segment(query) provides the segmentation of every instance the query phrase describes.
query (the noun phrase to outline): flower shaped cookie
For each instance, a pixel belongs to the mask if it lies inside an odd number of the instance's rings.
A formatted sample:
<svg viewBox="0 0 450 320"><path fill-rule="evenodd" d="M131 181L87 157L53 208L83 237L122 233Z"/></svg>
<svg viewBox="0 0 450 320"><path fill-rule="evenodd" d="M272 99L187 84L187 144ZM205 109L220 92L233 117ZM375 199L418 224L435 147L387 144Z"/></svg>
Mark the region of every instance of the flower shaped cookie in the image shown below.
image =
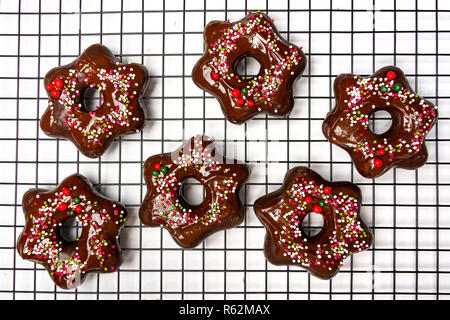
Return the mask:
<svg viewBox="0 0 450 320"><path fill-rule="evenodd" d="M147 84L147 72L144 66L132 63L128 64L119 64L113 55L105 46L98 44L94 44L85 50L79 58L67 65L55 68L48 72L44 80L50 104L41 119L40 124L43 131L48 135L55 137L65 138L73 142L78 149L85 155L92 158L101 156L111 143L114 138L122 134L138 132L143 128L145 119L144 110L141 103L141 97ZM85 93L91 87L101 92L103 102L95 111L88 110L84 101Z"/></svg>
<svg viewBox="0 0 450 320"><path fill-rule="evenodd" d="M193 248L209 235L220 230L233 227L239 224L243 221L244 210L238 196L239 191L248 174L247 166L243 164L238 164L236 160L226 158L219 154L214 143L207 136L194 136L174 152L157 155L148 158L144 165L144 174L148 190L139 212L140 219L145 225L165 227L180 246L187 248ZM181 191L183 183L188 178L193 178L201 183L205 191L205 199L200 205L191 205L184 198Z"/></svg>
<svg viewBox="0 0 450 320"><path fill-rule="evenodd" d="M18 252L22 258L41 264L46 268L56 285L65 289L73 288L81 284L89 272L113 272L120 266L121 258L118 240L120 230L126 219L127 211L121 204L110 200L97 193L86 178L78 174L74 174L63 180L60 185L53 190L32 189L25 193L23 197L22 207L25 215L25 226L18 239L17 246ZM63 224L69 219L75 219L81 224L82 230L78 238L74 241L68 241L62 234Z"/></svg>
<svg viewBox="0 0 450 320"><path fill-rule="evenodd" d="M313 171L305 167L295 167L287 172L282 187L276 191L261 197L255 201L254 208L256 215L266 228L266 237L264 248L266 258L275 265L291 265L303 267L313 275L323 279L328 279L334 276L343 265L345 258L352 254L359 252L368 248L372 242L372 234L360 218L359 213L361 202L361 196L359 188L354 184L347 182L329 182ZM312 237L307 236L302 226L302 222L308 214L320 214L325 220L321 231Z"/></svg>
<svg viewBox="0 0 450 320"><path fill-rule="evenodd" d="M421 166L426 162L428 154L425 142L426 136L438 118L437 107L430 102L417 95L411 88L404 74L398 67L388 66L379 70L371 76L366 78L351 74L343 74L338 76L334 83L336 106L327 116L322 127L324 134L330 142L339 146L348 152L352 159L355 166L361 175L368 178L373 178L379 176L393 167L398 167L408 169L415 169ZM369 116L380 110L388 111L392 118L392 125L386 132L379 134L372 132L369 125Z"/></svg>
<svg viewBox="0 0 450 320"><path fill-rule="evenodd" d="M204 37L206 44L205 52L195 66L192 73L193 81L201 88L215 96L219 101L223 111L228 120L234 123L242 123L261 112L276 116L288 116L292 109L294 102L292 88L296 79L300 77L306 65L306 59L301 49L293 44L288 42L281 37L271 19L265 14L259 12L249 14L241 20L235 22L211 21L204 30ZM239 62L246 57L251 57L257 60L261 66L258 75L249 79L237 74L236 68Z"/></svg>

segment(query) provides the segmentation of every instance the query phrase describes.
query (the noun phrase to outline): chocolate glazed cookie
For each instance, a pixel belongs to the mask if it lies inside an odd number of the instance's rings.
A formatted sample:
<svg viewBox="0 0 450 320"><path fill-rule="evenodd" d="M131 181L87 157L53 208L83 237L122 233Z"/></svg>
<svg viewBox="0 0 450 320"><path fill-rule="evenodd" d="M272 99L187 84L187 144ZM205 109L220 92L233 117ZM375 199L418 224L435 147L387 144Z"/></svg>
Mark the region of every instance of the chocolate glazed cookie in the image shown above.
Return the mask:
<svg viewBox="0 0 450 320"><path fill-rule="evenodd" d="M359 213L361 202L361 192L357 186L348 182L329 182L313 171L305 167L295 167L287 172L282 187L276 191L261 197L255 201L254 206L255 213L266 229L266 238L264 246L264 250L267 260L276 265L291 265L303 267L314 276L324 279L328 279L334 276L344 264L344 260L350 255L366 249L372 244L372 234L360 218ZM321 232L311 237L307 236L302 226L302 222L308 214L318 214L323 217L324 222Z"/></svg>
<svg viewBox="0 0 450 320"><path fill-rule="evenodd" d="M219 101L225 115L229 121L240 124L261 112L276 116L288 116L292 109L294 102L292 88L294 83L302 74L306 65L306 59L301 49L281 37L271 19L265 14L259 12L249 14L241 20L235 22L213 21L208 24L204 31L204 38L206 45L204 54L195 66L192 73L193 81L201 88L215 96ZM258 74L254 77L249 79L237 74L236 69L239 62L246 57L251 57L257 60L261 66Z"/></svg>
<svg viewBox="0 0 450 320"><path fill-rule="evenodd" d="M75 174L63 180L54 190L32 189L25 193L23 197L22 206L25 217L25 226L17 241L17 251L22 258L41 264L45 267L56 285L64 289L75 288L83 282L89 272L112 272L118 269L122 260L118 241L119 233L126 219L127 211L120 203L109 200L95 191L89 181L81 175ZM63 234L64 223L71 219L75 219L81 224L82 232L75 241L68 241Z"/></svg>
<svg viewBox="0 0 450 320"><path fill-rule="evenodd" d="M122 134L138 132L144 127L145 115L141 100L141 96L147 85L147 71L144 66L132 63L128 64L120 64L106 47L100 44L94 44L85 50L82 55L70 64L55 68L48 72L44 80L49 100L49 105L40 122L41 129L49 136L69 139L85 156L93 158L101 156L112 142L114 138ZM96 110L89 110L85 104L84 99L86 92L90 87L101 93L103 100Z"/></svg>
<svg viewBox="0 0 450 320"><path fill-rule="evenodd" d="M373 178L381 175L392 167L398 167L408 169L414 169L420 167L426 162L428 154L425 142L426 136L433 126L438 116L437 107L430 102L417 95L411 88L404 74L399 68L392 66L386 66L367 78L351 74L342 74L337 77L334 83L334 88L336 103L335 108L329 112L322 126L323 132L329 141L341 147L349 153L356 168L361 175L368 178ZM379 110L386 110L392 116L392 125L386 133L376 134L369 129L369 116Z"/></svg>
<svg viewBox="0 0 450 320"><path fill-rule="evenodd" d="M238 195L240 189L248 174L247 165L239 164L233 159L228 159L219 154L214 144L208 137L199 135L191 138L177 150L173 152L153 156L147 159L144 165L144 174L148 190L139 212L142 223L149 226L160 226L166 228L177 243L181 246L187 248L193 248L212 233L238 225L243 221L244 211ZM205 189L205 199L200 205L191 205L182 196L182 185L186 178L193 178L199 181Z"/></svg>

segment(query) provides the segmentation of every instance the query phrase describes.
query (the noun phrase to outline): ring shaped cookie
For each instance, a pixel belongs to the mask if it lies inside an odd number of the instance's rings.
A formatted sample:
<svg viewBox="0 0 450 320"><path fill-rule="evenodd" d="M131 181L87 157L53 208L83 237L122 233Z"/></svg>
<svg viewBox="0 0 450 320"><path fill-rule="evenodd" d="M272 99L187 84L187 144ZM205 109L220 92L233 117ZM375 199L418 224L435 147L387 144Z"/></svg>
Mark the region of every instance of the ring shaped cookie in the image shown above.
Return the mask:
<svg viewBox="0 0 450 320"><path fill-rule="evenodd" d="M266 258L275 265L291 265L303 267L313 275L323 279L328 279L334 276L343 265L345 260L348 256L366 249L372 244L372 235L370 231L360 218L361 196L360 189L354 184L347 182L329 182L313 171L305 167L295 167L286 173L282 187L274 192L261 197L255 201L254 208L256 215L266 228L266 237L264 248ZM303 219L309 214L319 214L323 216L324 222L322 229L319 233L311 237L306 234L302 226Z"/></svg>
<svg viewBox="0 0 450 320"><path fill-rule="evenodd" d="M301 49L293 44L288 42L281 37L271 19L265 14L259 12L249 14L241 20L234 22L212 21L205 27L204 36L206 46L204 54L195 66L192 73L193 81L201 88L215 96L218 100L224 113L228 120L234 123L242 123L261 112L276 116L288 116L292 109L294 102L292 88L295 80L301 76L306 65L306 59ZM246 57L251 57L257 60L261 66L258 74L254 77L249 79L236 73L236 65Z"/></svg>
<svg viewBox="0 0 450 320"><path fill-rule="evenodd" d="M25 193L23 197L22 206L25 216L25 226L18 239L17 246L18 252L22 258L41 264L46 268L55 284L64 289L74 288L83 282L89 272L113 272L119 268L121 261L120 247L118 241L119 233L126 219L127 211L120 203L109 200L96 192L86 178L78 174L74 174L63 180L59 186L52 190L32 189ZM82 232L74 242L65 239L62 234L63 224L70 219L75 219L81 224Z"/></svg>
<svg viewBox="0 0 450 320"><path fill-rule="evenodd" d="M416 94L411 88L404 74L399 68L392 66L386 66L367 78L351 74L343 74L337 77L334 83L336 106L329 113L322 125L323 133L330 142L341 147L349 153L355 166L361 175L368 178L373 178L379 176L393 167L412 169L418 168L426 162L428 154L425 142L426 136L436 122L438 114L436 106ZM386 110L392 116L392 125L386 133L376 134L369 129L369 118L375 111Z"/></svg>
<svg viewBox="0 0 450 320"><path fill-rule="evenodd" d="M145 120L144 110L140 100L147 84L147 71L144 66L132 63L128 64L120 64L111 52L104 45L94 44L85 50L82 55L70 64L55 68L48 72L44 80L50 104L41 119L40 126L46 134L55 137L65 138L73 142L78 149L85 155L92 158L101 156L111 143L115 137L123 134L138 132L143 128ZM86 91L91 88L97 90L101 93L103 100L100 106L95 110L88 110L84 102Z"/></svg>
<svg viewBox="0 0 450 320"><path fill-rule="evenodd" d="M140 219L145 225L165 227L180 246L187 248L193 248L209 235L220 230L233 227L243 222L244 211L238 195L240 189L248 174L247 165L239 164L233 159L228 159L219 154L214 143L207 137L202 135L193 137L177 150L171 153L156 155L147 159L144 165L144 174L148 190L139 212ZM195 206L188 203L181 194L182 184L188 178L194 178L201 183L205 191L205 200L200 204Z"/></svg>

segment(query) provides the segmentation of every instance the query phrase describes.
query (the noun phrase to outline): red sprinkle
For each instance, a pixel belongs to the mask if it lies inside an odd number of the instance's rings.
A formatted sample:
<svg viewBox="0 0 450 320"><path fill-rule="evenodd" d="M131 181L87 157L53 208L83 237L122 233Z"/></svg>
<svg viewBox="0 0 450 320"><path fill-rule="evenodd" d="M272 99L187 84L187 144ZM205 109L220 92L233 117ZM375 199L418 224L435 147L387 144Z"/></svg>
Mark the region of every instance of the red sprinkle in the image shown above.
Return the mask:
<svg viewBox="0 0 450 320"><path fill-rule="evenodd" d="M51 92L51 94L53 97L58 98L60 97L60 93L57 89L53 89Z"/></svg>
<svg viewBox="0 0 450 320"><path fill-rule="evenodd" d="M322 207L319 205L315 205L313 208L313 212L318 213L318 214L322 212Z"/></svg>
<svg viewBox="0 0 450 320"><path fill-rule="evenodd" d="M397 76L395 72L391 71L390 70L387 74L387 76L388 80L392 80L396 78Z"/></svg>
<svg viewBox="0 0 450 320"><path fill-rule="evenodd" d="M239 105L243 105L244 103L244 99L240 98L238 99L237 100L237 104Z"/></svg>
<svg viewBox="0 0 450 320"><path fill-rule="evenodd" d="M49 90L53 90L54 86L52 83L47 83L46 88Z"/></svg>
<svg viewBox="0 0 450 320"><path fill-rule="evenodd" d="M63 188L63 192L62 190L64 196L67 196L71 194L71 191L67 188Z"/></svg>
<svg viewBox="0 0 450 320"><path fill-rule="evenodd" d="M160 170L161 169L161 165L159 163L155 163L154 165L154 169L156 170Z"/></svg>
<svg viewBox="0 0 450 320"><path fill-rule="evenodd" d="M211 74L211 78L216 81L219 80L220 76L219 73L212 72Z"/></svg>
<svg viewBox="0 0 450 320"><path fill-rule="evenodd" d="M79 205L75 207L75 210L78 214L79 213L82 211L82 207L83 206Z"/></svg>
<svg viewBox="0 0 450 320"><path fill-rule="evenodd" d="M253 100L249 100L248 102L248 106L251 107L253 107L255 104Z"/></svg>
<svg viewBox="0 0 450 320"><path fill-rule="evenodd" d="M241 93L239 89L233 89L232 94L232 95L234 98L238 98L239 97Z"/></svg>
<svg viewBox="0 0 450 320"><path fill-rule="evenodd" d="M378 159L375 159L373 163L374 163L374 166L378 168L382 166L383 164L382 160Z"/></svg>
<svg viewBox="0 0 450 320"><path fill-rule="evenodd" d="M58 206L58 210L61 211L65 211L67 208L67 204L65 203L60 203Z"/></svg>
<svg viewBox="0 0 450 320"><path fill-rule="evenodd" d="M62 88L63 86L63 81L61 79L57 79L54 81L54 85L58 88Z"/></svg>
<svg viewBox="0 0 450 320"><path fill-rule="evenodd" d="M324 188L323 191L325 194L330 194L331 192L331 188L327 186L327 187Z"/></svg>
<svg viewBox="0 0 450 320"><path fill-rule="evenodd" d="M310 196L306 196L308 197L305 197L304 201L308 204L310 204L312 202L312 198Z"/></svg>
<svg viewBox="0 0 450 320"><path fill-rule="evenodd" d="M383 149L379 149L378 152L379 155L384 155L385 154L385 150Z"/></svg>

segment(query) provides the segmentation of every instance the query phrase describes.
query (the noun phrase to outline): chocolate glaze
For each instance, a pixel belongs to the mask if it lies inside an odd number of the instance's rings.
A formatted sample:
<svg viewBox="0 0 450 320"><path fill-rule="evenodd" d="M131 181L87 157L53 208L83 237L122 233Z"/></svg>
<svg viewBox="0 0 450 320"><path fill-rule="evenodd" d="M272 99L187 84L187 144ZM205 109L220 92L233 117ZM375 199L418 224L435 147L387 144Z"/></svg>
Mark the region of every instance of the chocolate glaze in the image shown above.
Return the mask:
<svg viewBox="0 0 450 320"><path fill-rule="evenodd" d="M367 249L372 244L372 235L370 231L360 218L359 211L361 204L361 192L357 186L349 182L329 182L307 167L300 166L289 170L285 176L283 184L281 188L256 200L254 204L255 213L266 229L266 235L264 250L267 260L276 265L291 265L303 267L314 276L324 279L328 279L334 276L342 266L346 257L354 253ZM302 228L302 220L309 214L321 214L324 218L323 228L319 233L311 237L307 236Z"/></svg>
<svg viewBox="0 0 450 320"><path fill-rule="evenodd" d="M193 248L212 233L238 225L243 221L244 211L239 198L239 190L249 174L246 165L237 163L235 159L228 159L219 154L214 143L207 137L199 135L193 137L172 153L154 155L146 160L143 170L147 186L147 193L139 211L141 222L148 226L160 226L166 228L177 243L181 246L187 248ZM194 206L187 203L180 194L183 181L191 177L199 181L205 189L205 199L201 204Z"/></svg>
<svg viewBox="0 0 450 320"><path fill-rule="evenodd" d="M263 13L251 13L237 22L211 21L204 30L204 38L206 45L204 54L194 67L192 74L193 81L201 88L215 96L219 100L222 110L229 121L240 124L261 112L274 116L282 116L287 117L292 110L294 102L292 88L294 83L302 74L306 65L306 59L301 49L281 37L271 19ZM236 66L240 60L246 57L254 58L262 65L258 74L251 80L235 74ZM239 91L234 97L233 93L235 89ZM218 47L225 49L225 51L215 49ZM214 75L219 78L214 80Z"/></svg>
<svg viewBox="0 0 450 320"><path fill-rule="evenodd" d="M349 153L356 168L361 175L368 178L373 178L381 175L392 167L398 167L408 169L414 169L420 167L426 162L428 154L425 142L425 137L434 124L438 116L437 109L433 104L417 95L411 88L404 74L399 68L392 66L386 66L367 78L351 74L342 74L337 77L334 83L336 106L328 114L322 126L323 132L330 142L341 147ZM370 115L379 110L385 110L392 116L392 124L389 130L382 134L374 134L368 127L368 120ZM392 79L388 78L389 74Z"/></svg>
<svg viewBox="0 0 450 320"><path fill-rule="evenodd" d="M147 85L147 71L144 66L132 63L128 64L120 64L108 48L100 44L94 44L85 50L80 57L69 64L50 70L45 77L44 81L49 99L49 105L40 122L41 129L49 136L69 139L85 155L92 158L101 156L116 136L128 133L134 133L139 131L144 127L145 116L141 97ZM84 105L84 96L88 88L94 88L102 94L103 100L102 105L96 111L89 111Z"/></svg>
<svg viewBox="0 0 450 320"><path fill-rule="evenodd" d="M87 274L91 272L114 272L121 264L121 254L118 241L119 233L126 219L127 211L120 203L109 200L95 191L89 181L81 175L75 174L63 180L54 190L32 189L26 192L23 197L22 206L25 217L25 226L17 241L17 251L22 258L41 264L46 268L55 284L64 289L75 288L83 282ZM64 222L72 218L76 218L82 227L81 235L73 242L66 241L61 234L61 228Z"/></svg>

